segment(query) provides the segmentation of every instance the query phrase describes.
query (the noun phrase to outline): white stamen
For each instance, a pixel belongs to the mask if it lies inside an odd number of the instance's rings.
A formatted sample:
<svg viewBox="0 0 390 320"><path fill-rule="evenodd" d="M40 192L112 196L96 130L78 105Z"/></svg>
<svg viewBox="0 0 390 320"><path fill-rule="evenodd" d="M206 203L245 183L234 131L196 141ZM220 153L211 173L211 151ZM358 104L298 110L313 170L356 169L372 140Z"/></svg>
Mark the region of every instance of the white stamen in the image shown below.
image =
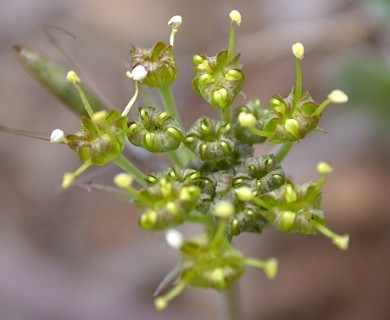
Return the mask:
<svg viewBox="0 0 390 320"><path fill-rule="evenodd" d="M240 26L241 22L241 16L240 12L236 10L232 10L229 14L230 19L238 25Z"/></svg>
<svg viewBox="0 0 390 320"><path fill-rule="evenodd" d="M297 59L302 60L304 57L304 46L299 41L292 46L292 51L294 55Z"/></svg>
<svg viewBox="0 0 390 320"><path fill-rule="evenodd" d="M60 129L57 129L53 130L50 136L50 143L61 143L66 141L65 134L63 133L65 132Z"/></svg>
<svg viewBox="0 0 390 320"><path fill-rule="evenodd" d="M138 65L132 70L131 74L134 81L141 81L145 79L148 73L144 66L140 65Z"/></svg>
<svg viewBox="0 0 390 320"><path fill-rule="evenodd" d="M180 249L180 248L184 241L184 238L182 234L178 231L174 229L170 229L172 230L168 230L165 235L167 243L173 248L176 249Z"/></svg>
<svg viewBox="0 0 390 320"><path fill-rule="evenodd" d="M172 27L173 28L178 28L182 23L182 17L180 15L176 15L174 16L168 21L168 25Z"/></svg>

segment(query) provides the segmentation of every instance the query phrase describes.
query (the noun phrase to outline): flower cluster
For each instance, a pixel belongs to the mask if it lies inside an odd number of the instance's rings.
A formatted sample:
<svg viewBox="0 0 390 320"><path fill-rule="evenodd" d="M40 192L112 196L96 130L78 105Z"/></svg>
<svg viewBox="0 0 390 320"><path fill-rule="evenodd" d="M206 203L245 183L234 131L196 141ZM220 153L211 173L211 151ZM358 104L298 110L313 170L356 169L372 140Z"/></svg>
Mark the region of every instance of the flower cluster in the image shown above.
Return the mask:
<svg viewBox="0 0 390 320"><path fill-rule="evenodd" d="M278 262L273 258L264 261L247 257L232 246L231 239L245 232L261 233L264 228L273 227L284 232L297 232L305 234L321 233L330 238L336 246L344 250L348 245L348 235L340 236L326 228L321 195L324 184L332 169L326 163L320 163L317 169L320 175L318 182L309 182L299 185L287 177L282 167L282 162L294 143L305 138L309 133L317 130L324 108L331 103L345 103L348 97L339 90L332 91L324 102L317 104L307 91L302 90L301 62L304 56L304 46L298 42L292 46L296 68L296 82L289 95L285 98L277 94L272 97L267 108L263 107L259 99L254 99L232 109L236 98L242 91L245 77L240 65L240 55L234 55L234 27L241 24L241 15L235 10L230 13L230 36L228 48L211 57L201 54L193 56L195 76L191 87L210 105L221 111L220 120L204 116L199 119L186 131L183 126L176 108L171 88L178 75L174 46L174 38L182 21L180 16L174 16L168 23L172 29L169 45L159 41L150 49L134 47L131 51L132 69L125 74L135 82L135 93L123 111L95 111L102 106L91 105L78 76L72 70L67 76L69 91L77 90L87 115L82 118L80 132L66 135L59 129L54 130L50 138L51 142L66 144L78 154L83 164L75 171L64 175L63 188L73 185L77 176L93 165L102 166L110 162L114 163L125 171L114 177L115 190L139 208L139 226L147 230L168 230L167 239L172 246L180 250L181 260L167 279L176 279L174 287L164 295L160 295L161 287L155 302L157 309L161 310L187 286L225 290L243 275L247 266L262 268L269 279L275 278ZM129 143L153 153L166 153L173 163L169 168L145 174L126 158L123 154ZM164 107L153 105L139 106L137 119L129 118L129 113L137 100L139 86L157 89L160 93ZM204 226L204 234L185 240L183 236L170 228L184 223L197 223ZM264 155L255 154L253 145L267 142L281 145L274 152ZM169 282L164 280L163 287Z"/></svg>

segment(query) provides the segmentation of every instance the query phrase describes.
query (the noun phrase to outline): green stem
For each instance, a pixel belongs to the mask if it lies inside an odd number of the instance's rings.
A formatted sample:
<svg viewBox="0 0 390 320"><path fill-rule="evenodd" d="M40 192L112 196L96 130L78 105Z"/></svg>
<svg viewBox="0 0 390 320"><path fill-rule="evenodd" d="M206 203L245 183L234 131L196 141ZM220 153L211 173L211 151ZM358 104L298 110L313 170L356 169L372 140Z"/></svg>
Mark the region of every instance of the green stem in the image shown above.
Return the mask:
<svg viewBox="0 0 390 320"><path fill-rule="evenodd" d="M221 110L221 117L222 121L229 123L231 122L231 120L232 108L230 104L229 106L222 109Z"/></svg>
<svg viewBox="0 0 390 320"><path fill-rule="evenodd" d="M142 172L137 168L126 158L125 158L123 154L121 154L112 162L114 163L122 169L134 177L135 180L143 186L147 186L146 185L145 179L146 177L143 172Z"/></svg>
<svg viewBox="0 0 390 320"><path fill-rule="evenodd" d="M159 90L161 96L165 107L168 112L175 117L175 118L183 132L184 130L180 116L178 113L173 95L172 93L171 86L167 86L163 87L160 87Z"/></svg>
<svg viewBox="0 0 390 320"><path fill-rule="evenodd" d="M165 107L168 112L175 117L183 133L185 132L180 116L176 107L175 101L172 92L170 85L165 87L160 87L159 90L161 96ZM186 163L194 159L192 152L186 147L182 148L178 148L175 152L181 161L182 163Z"/></svg>
<svg viewBox="0 0 390 320"><path fill-rule="evenodd" d="M272 137L273 133L271 132L263 131L256 128L255 127L251 127L250 129L252 132L253 133L259 136L268 138Z"/></svg>
<svg viewBox="0 0 390 320"><path fill-rule="evenodd" d="M225 239L225 231L227 223L226 219L220 219L216 230L214 236L212 240L212 245L216 245L221 242Z"/></svg>
<svg viewBox="0 0 390 320"><path fill-rule="evenodd" d="M216 222L209 216L203 214L197 211L192 212L187 218L187 221L194 223L200 224L206 227L210 230L215 230L217 226Z"/></svg>
<svg viewBox="0 0 390 320"><path fill-rule="evenodd" d="M253 198L252 201L259 206L260 206L268 210L270 210L274 207L272 205L263 200L259 198Z"/></svg>
<svg viewBox="0 0 390 320"><path fill-rule="evenodd" d="M224 314L223 319L228 320L238 320L243 317L240 311L240 299L238 283L237 283L222 293L223 311Z"/></svg>
<svg viewBox="0 0 390 320"><path fill-rule="evenodd" d="M168 152L168 155L171 160L174 164L178 166L183 167L182 159L181 158L179 152L178 153L175 149L175 151L172 151Z"/></svg>
<svg viewBox="0 0 390 320"><path fill-rule="evenodd" d="M184 161L186 164L191 161L195 159L196 158L194 153L183 143L182 142L183 147L179 147L178 151L181 156L182 154L185 159Z"/></svg>
<svg viewBox="0 0 390 320"><path fill-rule="evenodd" d="M294 142L285 142L287 143L283 143L279 149L275 154L275 157L278 162L281 163L288 154L293 146L294 144Z"/></svg>

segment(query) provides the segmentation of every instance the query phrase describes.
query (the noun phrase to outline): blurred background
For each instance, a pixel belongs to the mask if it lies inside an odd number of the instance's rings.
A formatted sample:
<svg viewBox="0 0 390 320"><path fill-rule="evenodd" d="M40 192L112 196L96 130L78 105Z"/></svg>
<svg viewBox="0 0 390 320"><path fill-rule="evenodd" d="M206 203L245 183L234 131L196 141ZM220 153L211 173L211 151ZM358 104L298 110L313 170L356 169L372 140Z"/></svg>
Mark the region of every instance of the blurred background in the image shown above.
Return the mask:
<svg viewBox="0 0 390 320"><path fill-rule="evenodd" d="M265 105L274 93L289 94L295 78L291 45L299 40L306 46L303 67L304 85L320 103L332 89L338 88L348 93L351 101L346 105L332 105L325 111L321 126L328 134L314 133L295 147L284 163L285 172L298 183L318 179L315 167L319 161L327 161L334 169L324 189L324 205L329 227L340 234L349 233L351 238L349 251L341 252L321 235L310 237L267 230L261 235L243 235L238 240L236 245L248 255L258 258L278 257L281 267L275 281L267 281L260 270L249 270L240 282L242 319L280 320L301 319L390 319L390 202L390 121L390 0L246 0L242 1L170 0L1 0L0 5L0 124L21 129L41 132L47 135L57 127L69 133L79 129L79 118L65 108L23 70L14 57L12 46L17 43L43 52L68 69L72 68L113 107L123 107L132 95L133 87L124 74L129 64L129 51L134 44L150 48L157 41L168 41L170 30L166 25L170 16L181 14L184 21L175 41L180 76L173 88L187 129L200 114L218 114L190 89L193 53L213 55L227 46L230 9L238 9L243 16L242 26L237 29L236 52L241 52L246 81L244 91L248 98L260 98ZM222 319L220 295L216 292L187 289L161 314L154 310L152 293L166 273L177 263L178 254L166 245L163 234L141 231L137 225L137 213L131 205L106 195L75 188L65 192L60 187L63 173L77 168L80 163L76 155L61 145L0 133L0 318L6 320ZM66 59L44 34L48 26L60 27L73 34L73 38L63 32L51 29L57 41L73 61ZM117 169L108 165L97 177L92 170L82 178L110 182ZM146 170L165 161L146 158ZM257 155L269 151L266 147L259 147Z"/></svg>

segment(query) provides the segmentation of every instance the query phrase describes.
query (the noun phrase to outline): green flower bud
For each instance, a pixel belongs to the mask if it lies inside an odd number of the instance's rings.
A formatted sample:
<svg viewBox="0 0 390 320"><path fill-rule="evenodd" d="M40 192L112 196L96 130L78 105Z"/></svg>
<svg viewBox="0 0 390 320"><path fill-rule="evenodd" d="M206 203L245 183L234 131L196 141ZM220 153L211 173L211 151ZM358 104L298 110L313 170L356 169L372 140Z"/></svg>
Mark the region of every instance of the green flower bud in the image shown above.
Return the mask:
<svg viewBox="0 0 390 320"><path fill-rule="evenodd" d="M226 288L227 287L227 283L225 279L225 272L224 270L220 268L217 268L213 270L210 275L210 279L211 279L214 284L215 282L216 287L222 288Z"/></svg>
<svg viewBox="0 0 390 320"><path fill-rule="evenodd" d="M228 156L232 153L234 147L234 143L230 134L231 124L220 122L207 117L203 117L198 119L187 133L184 139L184 144L203 160L215 160L222 159Z"/></svg>
<svg viewBox="0 0 390 320"><path fill-rule="evenodd" d="M294 138L299 139L299 134L300 124L297 120L293 119L287 119L284 124L284 127L287 132L291 134Z"/></svg>
<svg viewBox="0 0 390 320"><path fill-rule="evenodd" d="M272 98L271 97L270 104L270 108L271 108L277 112L284 115L286 111L286 106L282 100L277 96Z"/></svg>
<svg viewBox="0 0 390 320"><path fill-rule="evenodd" d="M215 82L214 78L210 75L208 74L205 74L201 75L198 79L198 84L201 85L209 84L210 83Z"/></svg>
<svg viewBox="0 0 390 320"><path fill-rule="evenodd" d="M231 105L234 101L236 97L241 91L244 80L244 75L240 69L238 64L239 56L235 57L228 62L227 51L223 51L212 57L208 57L204 55L194 57L194 62L196 66L194 69L195 77L192 83L194 91L201 95L209 104L219 109L223 109Z"/></svg>
<svg viewBox="0 0 390 320"><path fill-rule="evenodd" d="M243 80L243 76L242 72L235 70L230 70L226 73L225 74L225 79L232 81L238 81Z"/></svg>
<svg viewBox="0 0 390 320"><path fill-rule="evenodd" d="M269 210L264 210L261 213L269 222L282 231L287 232L298 232L306 234L317 234L317 225L324 225L324 215L321 203L321 192L316 187L315 183L308 183L301 185L292 185L290 182L277 189L261 196L261 198L267 202L273 204L273 208Z"/></svg>
<svg viewBox="0 0 390 320"><path fill-rule="evenodd" d="M139 222L142 228L150 230L164 230L183 223L190 212L196 207L198 198L200 194L200 190L197 186L187 185L177 182L172 182L165 178L163 178L155 184L140 191L141 197L137 204L141 211Z"/></svg>
<svg viewBox="0 0 390 320"><path fill-rule="evenodd" d="M217 106L218 108L222 109L228 106L229 106L229 104L227 100L228 94L228 92L224 87L213 92L212 97L212 104L213 106Z"/></svg>
<svg viewBox="0 0 390 320"><path fill-rule="evenodd" d="M253 128L257 130L263 130L263 120L259 120L265 117L265 115L268 111L260 109L261 104L259 99L255 99L246 104L239 107L235 110L233 117L233 126L235 138L244 143L250 144L261 143L267 139L265 137L254 134L251 129Z"/></svg>
<svg viewBox="0 0 390 320"><path fill-rule="evenodd" d="M196 66L200 65L204 60L202 57L203 56L198 55L194 55L193 57L193 61Z"/></svg>
<svg viewBox="0 0 390 320"><path fill-rule="evenodd" d="M282 169L276 169L274 170L263 177L256 180L255 188L258 192L258 194L262 194L278 188L284 184L285 182L285 175Z"/></svg>
<svg viewBox="0 0 390 320"><path fill-rule="evenodd" d="M212 70L210 64L208 60L204 59L201 63L197 65L197 69L203 71L210 72L211 74Z"/></svg>
<svg viewBox="0 0 390 320"><path fill-rule="evenodd" d="M99 115L99 122L94 121L89 118L83 116L82 121L81 130L75 134L66 136L67 140L68 146L78 154L81 160L85 162L88 161L92 164L102 166L118 157L123 150L125 145L127 128L127 118L120 115L119 111L116 110L109 113L105 112Z"/></svg>
<svg viewBox="0 0 390 320"><path fill-rule="evenodd" d="M234 206L230 203L226 201L220 201L216 203L213 208L213 214L219 218L225 219L231 217L234 213Z"/></svg>
<svg viewBox="0 0 390 320"><path fill-rule="evenodd" d="M319 117L316 113L318 106L306 91L297 103L294 100L293 89L287 98L283 98L278 95L274 95L270 102L270 112L262 114L259 119L263 124L263 130L269 135L271 143L282 143L292 141L298 141L304 138L307 134L316 129L319 121Z"/></svg>
<svg viewBox="0 0 390 320"><path fill-rule="evenodd" d="M189 168L183 168L176 166L160 171L157 171L150 174L146 177L146 181L147 181L149 185L153 185L163 178L169 181L175 181L187 184L193 185L200 181L201 175L199 171Z"/></svg>
<svg viewBox="0 0 390 320"><path fill-rule="evenodd" d="M251 128L256 126L257 121L256 117L252 114L243 112L241 112L238 117L238 120L241 126L244 127Z"/></svg>
<svg viewBox="0 0 390 320"><path fill-rule="evenodd" d="M285 199L287 203L297 202L297 195L292 184L286 184L285 193Z"/></svg>
<svg viewBox="0 0 390 320"><path fill-rule="evenodd" d="M201 236L186 240L180 248L182 256L181 267L181 280L194 287L205 288L212 288L218 290L224 290L228 288L241 277L245 270L241 264L244 259L240 253L232 247L226 239L218 242L212 242L207 236Z"/></svg>
<svg viewBox="0 0 390 320"><path fill-rule="evenodd" d="M239 170L239 176L245 176L252 179L259 179L265 176L269 173L273 171L281 168L280 165L273 154L269 154L264 156L258 157L249 157L245 159L242 163L241 167Z"/></svg>
<svg viewBox="0 0 390 320"><path fill-rule="evenodd" d="M253 200L254 194L251 188L243 186L235 190L236 195L239 200L245 202Z"/></svg>
<svg viewBox="0 0 390 320"><path fill-rule="evenodd" d="M226 233L230 238L244 232L261 233L265 225L265 221L260 212L260 208L252 202L240 202L236 203L235 210L235 214L227 221L229 222L226 231Z"/></svg>
<svg viewBox="0 0 390 320"><path fill-rule="evenodd" d="M133 179L134 178L130 175L126 173L118 173L114 178L114 182L117 187L125 189L129 188L132 185Z"/></svg>
<svg viewBox="0 0 390 320"><path fill-rule="evenodd" d="M139 65L142 65L145 69L147 73L146 77L139 83L152 87L163 87L168 86L174 82L178 75L176 63L176 59L174 55L172 46L166 44L158 41L152 49L144 49L135 47L131 50L131 54L133 69Z"/></svg>
<svg viewBox="0 0 390 320"><path fill-rule="evenodd" d="M290 211L287 211L282 213L281 221L281 225L282 229L287 231L290 229L294 222L296 215L295 213Z"/></svg>
<svg viewBox="0 0 390 320"><path fill-rule="evenodd" d="M143 107L139 109L139 117L138 121L132 122L129 123L129 129L127 135L130 142L135 145L146 149L151 152L165 152L175 150L178 148L183 138L181 131L175 119L168 113L157 109L153 107Z"/></svg>

